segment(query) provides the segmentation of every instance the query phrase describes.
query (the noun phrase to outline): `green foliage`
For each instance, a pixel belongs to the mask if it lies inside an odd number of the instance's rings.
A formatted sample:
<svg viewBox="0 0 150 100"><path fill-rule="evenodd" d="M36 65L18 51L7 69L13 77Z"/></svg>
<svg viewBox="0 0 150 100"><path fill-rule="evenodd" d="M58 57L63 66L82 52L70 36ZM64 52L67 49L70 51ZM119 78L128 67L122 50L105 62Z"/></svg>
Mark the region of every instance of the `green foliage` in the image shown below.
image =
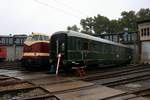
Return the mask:
<svg viewBox="0 0 150 100"><path fill-rule="evenodd" d="M69 26L68 25L67 30L71 30L74 31L79 32L80 28L77 27L77 25L72 25L74 26Z"/></svg>
<svg viewBox="0 0 150 100"><path fill-rule="evenodd" d="M122 29L127 28L131 31L136 31L136 25L137 19L136 15L134 11L128 11L130 12L123 11L121 14L122 18L120 20L121 27Z"/></svg>
<svg viewBox="0 0 150 100"><path fill-rule="evenodd" d="M145 9L141 8L143 9L140 9L140 11L138 11L136 15L137 17L137 19L138 21L150 19L150 9L149 8Z"/></svg>
<svg viewBox="0 0 150 100"><path fill-rule="evenodd" d="M99 15L95 16L94 17L94 25L93 26L94 32L99 34L101 31L101 33L104 32L108 32L109 28L109 19L106 17Z"/></svg>
<svg viewBox="0 0 150 100"><path fill-rule="evenodd" d="M116 33L124 31L125 28L128 28L129 31L137 31L137 21L145 20L150 19L150 10L149 8L145 9L143 8L141 9L137 12L130 10L132 11L123 11L121 14L121 18L117 19L119 20L114 19L116 20L111 20L104 16L102 16L99 14L96 16L92 17L88 17L84 19L81 19L80 24L82 27L81 33L82 32L89 34L93 33L93 30L96 35L98 35L104 33ZM68 27L72 29L70 30L77 30L71 27Z"/></svg>
<svg viewBox="0 0 150 100"><path fill-rule="evenodd" d="M83 29L82 32L84 32L88 34L89 34L93 33L91 31L93 27L94 23L94 19L92 17L88 17L85 19L81 19L80 23Z"/></svg>

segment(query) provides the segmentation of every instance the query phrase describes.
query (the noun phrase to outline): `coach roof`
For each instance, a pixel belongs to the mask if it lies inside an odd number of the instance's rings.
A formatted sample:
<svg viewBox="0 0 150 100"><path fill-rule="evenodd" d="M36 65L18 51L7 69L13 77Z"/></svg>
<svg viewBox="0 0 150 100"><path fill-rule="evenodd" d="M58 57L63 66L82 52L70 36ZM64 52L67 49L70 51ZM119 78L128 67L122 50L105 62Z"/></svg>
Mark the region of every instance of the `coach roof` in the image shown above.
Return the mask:
<svg viewBox="0 0 150 100"><path fill-rule="evenodd" d="M99 37L97 37L83 33L81 33L73 31L60 31L55 33L52 35L57 34L63 33L69 35L67 36L72 36L81 38L88 39L101 42L109 44L116 45L124 47L129 48L129 47L122 44L113 42L105 39L103 39Z"/></svg>

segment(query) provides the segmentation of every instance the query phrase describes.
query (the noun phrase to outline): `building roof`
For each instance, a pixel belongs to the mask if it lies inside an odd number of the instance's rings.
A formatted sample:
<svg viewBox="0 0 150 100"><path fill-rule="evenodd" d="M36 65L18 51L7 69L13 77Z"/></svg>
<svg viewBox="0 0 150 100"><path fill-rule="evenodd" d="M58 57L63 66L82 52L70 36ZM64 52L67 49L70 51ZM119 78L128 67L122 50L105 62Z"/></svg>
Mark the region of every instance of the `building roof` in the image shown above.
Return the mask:
<svg viewBox="0 0 150 100"><path fill-rule="evenodd" d="M142 20L137 22L137 24L140 24L150 22L150 19L145 19L147 20Z"/></svg>

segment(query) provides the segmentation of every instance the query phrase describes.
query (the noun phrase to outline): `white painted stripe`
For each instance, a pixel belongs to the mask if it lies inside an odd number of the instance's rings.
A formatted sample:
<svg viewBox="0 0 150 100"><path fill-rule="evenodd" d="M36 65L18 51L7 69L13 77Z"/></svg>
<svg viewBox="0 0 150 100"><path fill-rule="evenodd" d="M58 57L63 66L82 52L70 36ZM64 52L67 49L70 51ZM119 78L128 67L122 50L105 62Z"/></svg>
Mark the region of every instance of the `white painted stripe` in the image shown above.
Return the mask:
<svg viewBox="0 0 150 100"><path fill-rule="evenodd" d="M49 53L43 53L31 52L33 53L29 52L31 53L23 53L23 56L49 56Z"/></svg>
<svg viewBox="0 0 150 100"><path fill-rule="evenodd" d="M30 46L37 43L47 43L48 45L49 41L26 41L23 43L29 46Z"/></svg>

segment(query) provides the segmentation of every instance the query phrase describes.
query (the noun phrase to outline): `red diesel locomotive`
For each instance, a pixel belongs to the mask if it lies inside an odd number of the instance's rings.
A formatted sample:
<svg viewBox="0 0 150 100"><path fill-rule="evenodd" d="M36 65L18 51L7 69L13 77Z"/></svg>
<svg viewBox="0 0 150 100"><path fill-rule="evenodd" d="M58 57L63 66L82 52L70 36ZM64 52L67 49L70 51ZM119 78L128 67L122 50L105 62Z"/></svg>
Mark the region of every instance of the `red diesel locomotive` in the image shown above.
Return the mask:
<svg viewBox="0 0 150 100"><path fill-rule="evenodd" d="M49 63L49 36L43 34L37 33L33 33L32 31L32 35L28 36L24 43L23 55L22 62L22 66L29 69L32 69L32 67L42 68L42 69L47 67Z"/></svg>

